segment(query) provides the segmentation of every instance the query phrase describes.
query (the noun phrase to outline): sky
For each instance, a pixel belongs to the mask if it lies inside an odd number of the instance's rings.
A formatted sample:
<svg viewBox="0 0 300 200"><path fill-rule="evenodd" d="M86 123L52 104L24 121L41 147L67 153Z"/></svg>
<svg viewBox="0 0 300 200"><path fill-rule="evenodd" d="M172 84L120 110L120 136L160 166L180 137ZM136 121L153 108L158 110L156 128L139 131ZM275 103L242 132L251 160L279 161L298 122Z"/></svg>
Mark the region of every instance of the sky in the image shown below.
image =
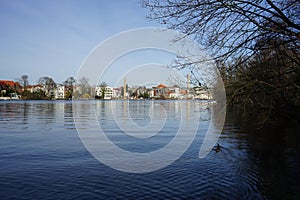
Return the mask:
<svg viewBox="0 0 300 200"><path fill-rule="evenodd" d="M29 84L36 84L39 78L45 76L52 77L56 83L61 83L71 76L75 77L81 65L92 50L101 42L111 36L130 29L145 27L156 27L160 26L157 22L151 21L146 18L148 11L141 7L139 0L68 0L0 0L0 24L1 28L0 35L0 80L15 80L25 74L29 76ZM107 76L103 77L108 80L101 80L113 84L109 79L113 76L114 71ZM129 80L132 85L140 83ZM152 72L153 77L157 73ZM116 67L115 72L119 70Z"/></svg>

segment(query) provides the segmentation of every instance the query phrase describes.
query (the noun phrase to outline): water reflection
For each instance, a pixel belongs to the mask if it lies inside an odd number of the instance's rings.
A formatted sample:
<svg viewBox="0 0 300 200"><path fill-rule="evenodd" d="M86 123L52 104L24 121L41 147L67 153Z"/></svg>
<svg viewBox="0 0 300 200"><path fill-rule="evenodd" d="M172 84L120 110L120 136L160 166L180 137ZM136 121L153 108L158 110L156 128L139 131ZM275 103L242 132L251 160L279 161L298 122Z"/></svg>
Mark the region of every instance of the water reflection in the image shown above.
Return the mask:
<svg viewBox="0 0 300 200"><path fill-rule="evenodd" d="M33 128L33 126L47 128L51 129L52 126L64 126L65 128L69 128L74 129L74 123L72 111L72 102L70 101L52 102L54 101L9 101L5 102L1 101L0 104L0 121L3 122L3 128L12 128L17 129L19 128L24 129ZM62 124L63 121L66 124Z"/></svg>
<svg viewBox="0 0 300 200"><path fill-rule="evenodd" d="M298 199L300 196L300 139L300 125L287 122L258 129L254 128L255 126L251 124L251 116L248 116L244 110L239 109L235 109L228 114L225 130L225 135L232 144L234 141L234 147L230 147L233 149L239 149L238 152L245 151L247 158L242 164L251 162L252 173L247 172L247 176L249 180L253 180L253 177L260 177L251 185L255 185L264 198L271 199ZM255 176L252 176L253 172L255 172ZM237 158L241 157L239 154Z"/></svg>
<svg viewBox="0 0 300 200"><path fill-rule="evenodd" d="M96 101L87 105L83 104L75 104L73 108L75 121L79 136L84 145L92 154L95 158L113 168L123 171L135 173L141 173L150 172L165 167L179 158L189 147L198 133L203 135L207 132L198 132L199 116L199 112L190 112L191 108L194 111L199 105L188 101ZM176 112L174 104L180 106L180 112ZM82 114L87 112L87 116ZM125 106L128 109L124 110Z"/></svg>
<svg viewBox="0 0 300 200"><path fill-rule="evenodd" d="M74 129L74 124L73 115L72 108L72 104L71 102L67 102L63 104L64 106L64 126L68 129Z"/></svg>
<svg viewBox="0 0 300 200"><path fill-rule="evenodd" d="M218 142L221 146L221 152L212 151L204 158L199 160L198 153L204 137L203 133L208 129L212 109L196 102L190 102L185 104L184 116L189 125L193 125L193 119L199 115L199 131L193 143L183 156L167 167L151 173L139 174L123 173L110 168L98 162L84 147L78 137L73 120L73 109L80 109L80 116L84 118L83 124L89 124L91 116L97 116L98 121L108 133L110 139L123 148L135 152L150 152L167 144L174 138L174 132L178 127L180 106L179 102L157 101L150 102L144 101L84 101L72 102L79 105L73 105L71 101L9 101L0 103L0 196L4 199L19 199L23 197L29 199L83 199L115 199L119 198L132 199L297 199L300 195L300 130L299 125L291 125L286 122L275 127L269 127L263 130L256 130L251 125L251 121L243 110L234 110L228 113L225 125L221 136ZM156 135L148 138L145 143L140 143L144 138L134 138L123 133L117 128L114 119L113 110L125 127L131 120L139 126L147 127L151 120L151 109L159 113L158 118L165 111L168 119L163 131Z"/></svg>

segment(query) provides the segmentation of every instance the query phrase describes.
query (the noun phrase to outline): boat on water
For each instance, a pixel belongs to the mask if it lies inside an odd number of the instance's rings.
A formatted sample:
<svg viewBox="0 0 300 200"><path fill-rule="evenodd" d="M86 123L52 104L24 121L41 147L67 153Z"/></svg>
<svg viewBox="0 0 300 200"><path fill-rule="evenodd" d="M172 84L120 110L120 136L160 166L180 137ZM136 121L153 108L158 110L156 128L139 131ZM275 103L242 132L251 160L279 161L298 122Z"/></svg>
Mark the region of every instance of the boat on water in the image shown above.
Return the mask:
<svg viewBox="0 0 300 200"><path fill-rule="evenodd" d="M9 96L4 97L0 97L0 100L20 100L20 98L18 94L16 93L10 93Z"/></svg>

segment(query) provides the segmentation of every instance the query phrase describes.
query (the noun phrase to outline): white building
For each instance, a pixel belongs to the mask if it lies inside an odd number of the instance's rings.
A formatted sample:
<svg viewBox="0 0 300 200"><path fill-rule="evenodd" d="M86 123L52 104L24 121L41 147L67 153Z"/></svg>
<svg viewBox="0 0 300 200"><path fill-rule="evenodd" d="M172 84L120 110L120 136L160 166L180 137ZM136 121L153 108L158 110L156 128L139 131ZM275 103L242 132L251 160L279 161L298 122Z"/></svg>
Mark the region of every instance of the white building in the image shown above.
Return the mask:
<svg viewBox="0 0 300 200"><path fill-rule="evenodd" d="M179 98L181 94L180 95L180 90L179 86L174 86L172 87L168 87L169 91L169 98L174 99L178 99Z"/></svg>
<svg viewBox="0 0 300 200"><path fill-rule="evenodd" d="M104 99L112 99L113 95L113 88L112 87L106 86L105 89L104 95Z"/></svg>
<svg viewBox="0 0 300 200"><path fill-rule="evenodd" d="M38 84L36 85L28 86L26 87L27 91L31 92L30 93L42 91L45 91L45 89L43 85Z"/></svg>
<svg viewBox="0 0 300 200"><path fill-rule="evenodd" d="M121 98L121 88L113 88L113 92L112 97L116 99L117 98Z"/></svg>
<svg viewBox="0 0 300 200"><path fill-rule="evenodd" d="M54 90L54 95L55 99L64 99L65 97L65 86L61 84L57 84L55 89Z"/></svg>
<svg viewBox="0 0 300 200"><path fill-rule="evenodd" d="M95 89L95 95L96 97L100 97L102 96L102 92L104 89L104 99L112 99L114 97L115 91L114 93L114 88L107 86L103 88L99 86L98 85Z"/></svg>
<svg viewBox="0 0 300 200"><path fill-rule="evenodd" d="M193 88L194 92L194 98L197 99L208 100L212 99L212 96L210 92L207 88L199 87L195 87Z"/></svg>
<svg viewBox="0 0 300 200"><path fill-rule="evenodd" d="M100 97L102 95L101 90L102 92L102 88L100 86L96 86L95 89L95 95L96 97Z"/></svg>
<svg viewBox="0 0 300 200"><path fill-rule="evenodd" d="M150 98L154 98L154 90L151 88L148 89L149 96Z"/></svg>

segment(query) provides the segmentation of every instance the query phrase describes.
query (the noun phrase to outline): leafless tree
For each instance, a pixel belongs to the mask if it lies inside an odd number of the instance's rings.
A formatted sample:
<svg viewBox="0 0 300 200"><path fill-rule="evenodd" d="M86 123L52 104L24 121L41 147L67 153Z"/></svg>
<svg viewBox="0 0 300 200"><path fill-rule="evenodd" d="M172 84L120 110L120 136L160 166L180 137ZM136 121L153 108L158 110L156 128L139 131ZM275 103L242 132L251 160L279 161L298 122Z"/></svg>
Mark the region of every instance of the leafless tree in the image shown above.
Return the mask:
<svg viewBox="0 0 300 200"><path fill-rule="evenodd" d="M92 87L89 82L89 79L85 77L80 77L82 78L79 78L76 85L77 89L77 91L74 96L77 98L88 98L88 99L94 96L94 89L93 91Z"/></svg>
<svg viewBox="0 0 300 200"><path fill-rule="evenodd" d="M107 87L107 83L104 81L103 81L100 83L100 87L103 88Z"/></svg>
<svg viewBox="0 0 300 200"><path fill-rule="evenodd" d="M21 78L24 89L26 90L26 88L28 85L29 84L28 79L28 75L22 75Z"/></svg>
<svg viewBox="0 0 300 200"><path fill-rule="evenodd" d="M54 80L50 77L41 77L40 79L39 77L38 83L43 85L44 86L46 91L46 95L50 96L51 98L54 94L53 93L53 89L55 88L56 84Z"/></svg>
<svg viewBox="0 0 300 200"><path fill-rule="evenodd" d="M269 40L273 39L268 37L272 32L272 37L279 37L283 41L299 48L300 34L300 26L299 22L300 4L300 0L253 0L251 1L239 0L147 0L142 0L142 5L150 11L149 19L158 20L163 24L167 24L169 28L178 30L182 32L187 36L191 36L208 49L214 59L228 60L231 56L240 57L250 57L257 48L255 45L257 40L263 37Z"/></svg>
<svg viewBox="0 0 300 200"><path fill-rule="evenodd" d="M142 0L142 5L150 11L149 18L153 20L157 20L169 28L177 30L194 39L204 46L217 65L223 78L226 88L227 95L231 103L241 103L255 107L263 116L262 123L269 119L275 113L282 115L283 111L292 111L291 106L299 105L300 101L300 79L300 20L299 16L300 10L300 0L254 0L250 1L238 0ZM178 61L176 64L180 64L183 69L191 66L195 63L188 63Z"/></svg>
<svg viewBox="0 0 300 200"><path fill-rule="evenodd" d="M68 77L66 81L64 83L65 86L69 87L73 87L76 82L75 78L73 77Z"/></svg>
<svg viewBox="0 0 300 200"><path fill-rule="evenodd" d="M226 66L225 68L223 76L226 80L227 94L229 98L229 103L241 103L245 105L249 105L256 109L252 111L256 111L259 110L261 114L261 124L273 118L274 119L279 113L280 117L284 116L293 119L297 110L297 106L300 102L300 66L298 61L300 60L300 50L297 51L288 45L282 45L280 40L275 40L271 44L260 41L264 44L259 44L261 49L245 62L236 60L237 67L226 71Z"/></svg>
<svg viewBox="0 0 300 200"><path fill-rule="evenodd" d="M64 85L67 92L67 98L72 98L73 94L76 81L77 80L73 77L68 77L66 81L64 81Z"/></svg>

